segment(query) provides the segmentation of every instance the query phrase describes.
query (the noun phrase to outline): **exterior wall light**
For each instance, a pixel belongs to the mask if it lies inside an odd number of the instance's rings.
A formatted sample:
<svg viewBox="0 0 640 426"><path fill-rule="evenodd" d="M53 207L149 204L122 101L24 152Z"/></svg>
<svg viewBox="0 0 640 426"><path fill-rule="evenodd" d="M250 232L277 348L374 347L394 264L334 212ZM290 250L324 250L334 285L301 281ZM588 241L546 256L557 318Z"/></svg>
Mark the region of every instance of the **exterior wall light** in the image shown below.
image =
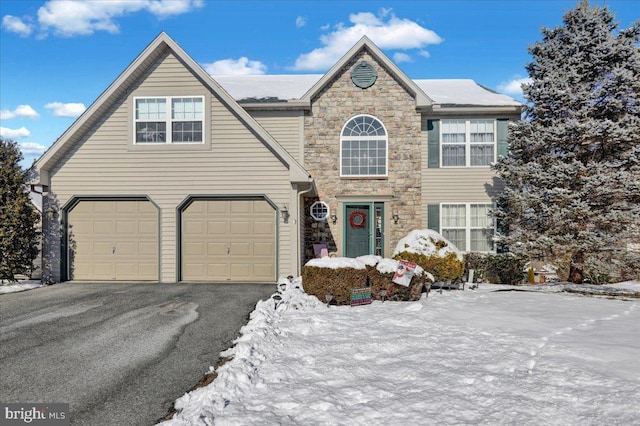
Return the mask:
<svg viewBox="0 0 640 426"><path fill-rule="evenodd" d="M289 213L287 205L284 205L281 210L281 212L284 223L288 223L289 221L290 214Z"/></svg>
<svg viewBox="0 0 640 426"><path fill-rule="evenodd" d="M397 213L393 213L392 218L394 222L394 224L398 224L399 219L399 215Z"/></svg>
<svg viewBox="0 0 640 426"><path fill-rule="evenodd" d="M333 224L337 224L336 223L338 219L336 215L334 214L333 213L330 217L331 219Z"/></svg>

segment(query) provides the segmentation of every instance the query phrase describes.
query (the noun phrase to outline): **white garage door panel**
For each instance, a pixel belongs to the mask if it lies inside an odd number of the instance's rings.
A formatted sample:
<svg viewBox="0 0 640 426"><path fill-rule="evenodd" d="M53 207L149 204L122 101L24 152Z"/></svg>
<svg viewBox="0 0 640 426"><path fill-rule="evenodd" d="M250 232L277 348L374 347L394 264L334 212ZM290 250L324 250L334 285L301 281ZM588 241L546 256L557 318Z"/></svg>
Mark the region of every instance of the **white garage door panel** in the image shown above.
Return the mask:
<svg viewBox="0 0 640 426"><path fill-rule="evenodd" d="M119 280L123 281L158 280L158 212L151 202L127 200L91 200L79 202L68 214L69 232L69 267L70 278L76 280Z"/></svg>
<svg viewBox="0 0 640 426"><path fill-rule="evenodd" d="M182 214L182 281L212 281L255 282L274 281L276 272L276 220L275 211L271 205L263 200L194 200Z"/></svg>

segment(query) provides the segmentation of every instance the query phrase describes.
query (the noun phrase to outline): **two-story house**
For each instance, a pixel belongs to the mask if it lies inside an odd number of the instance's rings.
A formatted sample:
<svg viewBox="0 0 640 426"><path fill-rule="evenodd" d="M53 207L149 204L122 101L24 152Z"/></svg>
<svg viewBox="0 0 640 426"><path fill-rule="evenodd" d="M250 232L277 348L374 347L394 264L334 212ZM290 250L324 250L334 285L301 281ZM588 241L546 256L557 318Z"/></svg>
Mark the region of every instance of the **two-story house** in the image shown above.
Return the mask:
<svg viewBox="0 0 640 426"><path fill-rule="evenodd" d="M305 261L315 255L313 244L326 244L329 252L350 257L366 254L389 256L399 239L415 228L433 228L465 251L492 252L493 221L487 213L501 187L488 166L506 151L507 121L519 119L523 105L507 96L492 92L470 80L412 80L365 36L324 75L210 76L164 32L154 40L35 164L39 176L33 183L44 187L44 277L52 281L73 280L272 282L279 276L297 275Z"/></svg>

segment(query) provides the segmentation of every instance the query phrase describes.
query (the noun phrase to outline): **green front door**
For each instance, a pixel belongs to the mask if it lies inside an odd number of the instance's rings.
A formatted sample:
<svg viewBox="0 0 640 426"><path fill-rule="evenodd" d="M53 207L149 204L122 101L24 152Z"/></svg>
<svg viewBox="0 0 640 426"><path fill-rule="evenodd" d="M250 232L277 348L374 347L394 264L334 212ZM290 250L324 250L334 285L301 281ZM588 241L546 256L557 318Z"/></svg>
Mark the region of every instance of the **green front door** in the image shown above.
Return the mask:
<svg viewBox="0 0 640 426"><path fill-rule="evenodd" d="M383 256L383 203L350 203L345 205L345 210L344 237L345 235L344 250L345 256L353 258L364 255L373 254Z"/></svg>

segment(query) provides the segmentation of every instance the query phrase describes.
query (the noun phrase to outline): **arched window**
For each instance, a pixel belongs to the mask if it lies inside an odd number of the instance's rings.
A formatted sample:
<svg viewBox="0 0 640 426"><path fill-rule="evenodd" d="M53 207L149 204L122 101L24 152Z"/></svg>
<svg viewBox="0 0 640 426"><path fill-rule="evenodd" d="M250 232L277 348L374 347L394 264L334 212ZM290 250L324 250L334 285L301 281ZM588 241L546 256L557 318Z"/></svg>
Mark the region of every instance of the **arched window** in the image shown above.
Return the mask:
<svg viewBox="0 0 640 426"><path fill-rule="evenodd" d="M341 135L341 176L387 176L388 165L387 156L387 133L383 123L371 115L360 115L350 119L343 128Z"/></svg>

